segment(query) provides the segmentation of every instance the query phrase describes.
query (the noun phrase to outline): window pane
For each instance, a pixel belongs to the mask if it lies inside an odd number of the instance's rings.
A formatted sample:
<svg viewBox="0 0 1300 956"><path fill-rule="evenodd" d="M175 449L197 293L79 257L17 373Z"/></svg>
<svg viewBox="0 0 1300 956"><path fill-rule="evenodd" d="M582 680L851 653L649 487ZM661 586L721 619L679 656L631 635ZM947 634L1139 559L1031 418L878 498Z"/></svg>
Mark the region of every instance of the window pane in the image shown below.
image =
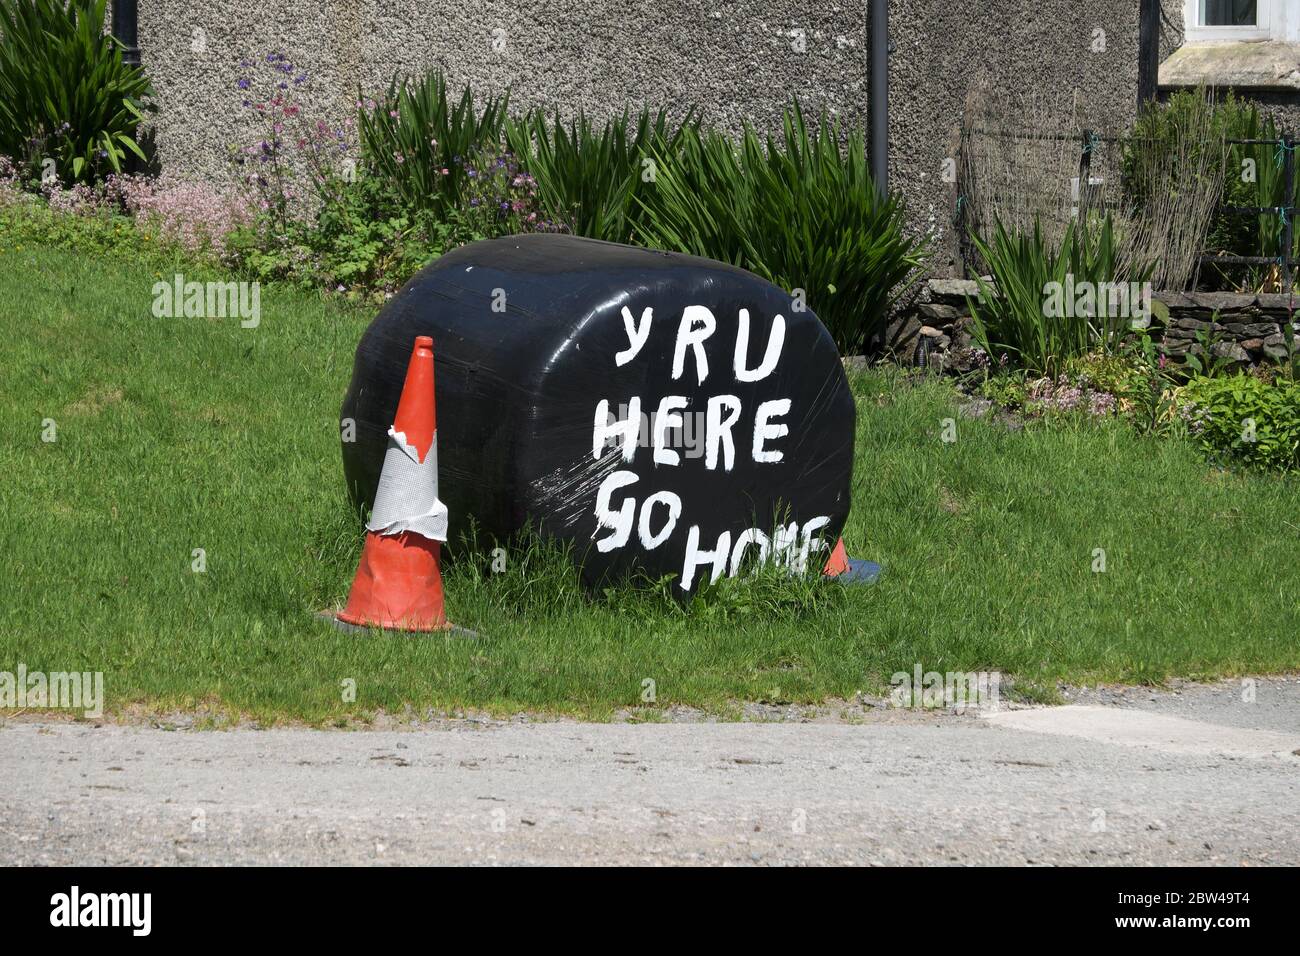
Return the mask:
<svg viewBox="0 0 1300 956"><path fill-rule="evenodd" d="M1257 22L1257 0L1201 0L1201 22L1203 26L1255 26Z"/></svg>

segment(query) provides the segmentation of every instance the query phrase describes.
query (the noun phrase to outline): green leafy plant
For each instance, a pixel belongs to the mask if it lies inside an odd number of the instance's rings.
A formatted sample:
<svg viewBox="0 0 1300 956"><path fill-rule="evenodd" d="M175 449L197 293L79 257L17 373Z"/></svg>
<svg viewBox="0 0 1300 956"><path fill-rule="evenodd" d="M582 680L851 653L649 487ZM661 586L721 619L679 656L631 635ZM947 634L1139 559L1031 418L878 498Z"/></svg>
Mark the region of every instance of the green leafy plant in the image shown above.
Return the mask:
<svg viewBox="0 0 1300 956"><path fill-rule="evenodd" d="M1281 257L1284 218L1273 210L1253 215L1230 212L1227 207L1273 209L1296 204L1297 191L1288 197L1285 188L1285 148L1265 142L1243 143L1232 140L1279 140L1282 132L1271 117L1261 114L1255 102L1227 93L1220 97L1202 89L1177 92L1164 103L1153 103L1142 110L1126 143L1122 160L1125 194L1135 210L1145 219L1171 217L1181 220L1170 224L1174 236L1195 238L1204 230L1202 248L1191 250L1198 256L1203 252L1242 256ZM1257 291L1284 291L1280 265L1215 265L1201 269L1201 284L1222 288L1242 288ZM1181 198L1208 191L1203 228L1186 220L1197 218ZM1297 230L1291 256L1300 255L1300 234ZM1187 243L1173 242L1181 250Z"/></svg>
<svg viewBox="0 0 1300 956"><path fill-rule="evenodd" d="M634 238L645 245L726 261L745 268L788 290L803 290L806 303L826 325L842 353L863 352L883 328L889 308L923 258L924 242L908 234L901 198L878 191L869 171L862 129L845 130L825 117L811 130L797 102L786 110L783 137L762 139L748 126L738 146L722 134L691 125L683 128L678 151L663 145L656 154L654 187L636 198L641 211L634 214Z"/></svg>
<svg viewBox="0 0 1300 956"><path fill-rule="evenodd" d="M672 127L663 108L655 113L644 107L632 122L627 112L607 122L599 133L584 112L566 126L556 112L551 120L541 108L506 123L506 137L512 151L537 179L541 204L549 217L580 236L627 243L647 192L654 187L656 156L678 156L687 126L698 125L691 110L684 121Z"/></svg>
<svg viewBox="0 0 1300 956"><path fill-rule="evenodd" d="M465 161L477 150L501 143L509 96L489 96L477 105L471 88L467 83L458 102L449 100L447 83L441 72L434 69L418 79L393 79L381 101L358 99L358 135L368 173L391 181L407 208L446 216L460 201L470 177Z"/></svg>
<svg viewBox="0 0 1300 956"><path fill-rule="evenodd" d="M1184 363L1191 376L1211 378L1230 373L1235 363L1228 357L1220 353L1218 346L1229 340L1221 333L1198 330L1195 335L1195 347L1189 349L1184 358ZM1213 318L1214 323L1218 323L1218 312L1216 311Z"/></svg>
<svg viewBox="0 0 1300 956"><path fill-rule="evenodd" d="M1226 183L1222 205L1270 210L1254 216L1231 213L1222 208L1217 214L1207 242L1207 251L1244 256L1282 257L1285 216L1272 210L1295 205L1299 194L1295 182L1290 196L1286 194L1285 167L1288 158L1284 146L1265 143L1229 143ZM1271 117L1261 114L1254 102L1230 99L1223 104L1225 135L1230 140L1279 140L1283 134ZM1266 266L1215 266L1225 283L1259 291L1285 291L1280 263ZM1295 231L1290 256L1300 256L1300 231Z"/></svg>
<svg viewBox="0 0 1300 956"><path fill-rule="evenodd" d="M1150 276L1150 266L1139 268L1135 274L1124 277L1109 216L1097 227L1086 227L1073 222L1067 226L1058 248L1046 241L1037 222L1032 234L1011 233L997 220L991 241L974 235L975 247L992 272L992 281L980 277L978 301L969 299L973 337L989 355L1010 354L1026 369L1046 376L1056 376L1066 361L1095 349L1105 352L1119 348L1130 326L1135 304L1130 299L1125 310L1108 293L1117 283L1144 282ZM1092 290L1082 299L1075 298L1073 290Z"/></svg>
<svg viewBox="0 0 1300 956"><path fill-rule="evenodd" d="M153 94L149 80L140 68L123 62L120 42L103 32L106 0L0 0L0 152L22 161L31 177L48 178L51 173L64 183L93 181L105 170L119 172L128 153L145 158L134 137L146 107L143 100ZM47 159L55 161L52 172L44 163Z"/></svg>
<svg viewBox="0 0 1300 956"><path fill-rule="evenodd" d="M1233 99L1218 100L1212 91L1201 89L1177 94L1167 103L1154 102L1144 105L1122 151L1122 175L1124 206L1120 221L1127 221L1125 247L1130 257L1156 263L1155 280L1163 290L1195 287L1215 215L1221 209L1228 175L1227 112L1223 105Z"/></svg>
<svg viewBox="0 0 1300 956"><path fill-rule="evenodd" d="M1219 459L1261 468L1290 471L1300 468L1300 384L1283 378L1268 382L1257 376L1240 374L1213 378L1195 378L1184 387L1179 395L1191 433L1205 450Z"/></svg>

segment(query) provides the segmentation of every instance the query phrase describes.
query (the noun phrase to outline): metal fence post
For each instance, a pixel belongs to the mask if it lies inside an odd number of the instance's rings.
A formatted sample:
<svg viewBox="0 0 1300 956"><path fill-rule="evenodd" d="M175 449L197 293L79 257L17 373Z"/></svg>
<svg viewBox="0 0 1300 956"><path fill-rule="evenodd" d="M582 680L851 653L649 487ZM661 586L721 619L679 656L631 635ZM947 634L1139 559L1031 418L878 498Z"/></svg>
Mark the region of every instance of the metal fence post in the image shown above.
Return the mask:
<svg viewBox="0 0 1300 956"><path fill-rule="evenodd" d="M1283 219L1282 240L1282 276L1288 293L1292 291L1294 257L1294 217L1296 213L1295 192L1295 154L1296 142L1292 140L1287 132L1282 132L1281 137L1282 151L1284 155L1284 190L1281 202Z"/></svg>
<svg viewBox="0 0 1300 956"><path fill-rule="evenodd" d="M1082 132L1082 141L1079 171L1078 198L1078 221L1086 226L1088 208L1090 177L1091 155L1093 147L1093 131L1085 128Z"/></svg>

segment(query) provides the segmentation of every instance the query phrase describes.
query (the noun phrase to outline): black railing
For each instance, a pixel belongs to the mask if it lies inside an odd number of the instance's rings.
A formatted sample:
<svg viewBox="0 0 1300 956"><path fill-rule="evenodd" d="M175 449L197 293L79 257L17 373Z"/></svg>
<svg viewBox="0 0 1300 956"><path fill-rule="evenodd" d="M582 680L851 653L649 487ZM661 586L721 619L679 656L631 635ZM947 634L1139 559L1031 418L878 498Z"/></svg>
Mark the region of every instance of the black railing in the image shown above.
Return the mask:
<svg viewBox="0 0 1300 956"><path fill-rule="evenodd" d="M1034 133L1012 130L994 130L963 124L960 133L959 153L963 154L969 149L972 136L981 136L1038 142L1079 143L1078 178L1077 195L1072 196L1073 204L1072 217L1085 221L1092 210L1119 210L1124 206L1121 200L1105 198L1104 187L1097 187L1092 181L1092 166L1094 156L1102 147L1125 143L1124 137L1099 134L1089 128L1079 132ZM971 237L973 230L969 198L962 190L962 179L966 172L964 154L959 167L955 222L963 274L968 275L976 257Z"/></svg>
<svg viewBox="0 0 1300 956"><path fill-rule="evenodd" d="M1282 225L1277 256L1245 256L1226 254L1206 254L1201 257L1201 263L1208 265L1277 265L1281 274L1281 289L1290 293L1294 286L1295 268L1300 262L1296 255L1294 221L1297 212L1296 197L1296 142L1284 132L1279 139L1235 139L1226 141L1233 145L1273 147L1281 159L1283 167L1282 206L1254 207L1221 205L1218 211L1229 214L1259 216L1270 215L1279 217Z"/></svg>
<svg viewBox="0 0 1300 956"><path fill-rule="evenodd" d="M1225 141L1231 145L1274 146L1283 166L1283 205L1266 207L1219 205L1216 211L1236 215L1275 215L1282 221L1278 255L1245 256L1222 253L1201 255L1201 265L1278 266L1281 274L1281 288L1288 292L1294 289L1300 258L1296 257L1295 218L1300 209L1297 205L1296 178L1296 152L1300 142L1284 132L1279 139L1232 139ZM1125 142L1122 137L1098 135L1090 129L1079 133L1033 133L999 130L989 130L964 126L961 135L961 148L965 150L972 135L1039 141L1079 142L1078 187L1074 215L1082 219L1093 209L1120 209L1121 202L1102 198L1093 187L1091 173L1093 157L1100 147ZM973 249L970 243L971 221L967 198L959 192L956 219L964 270L974 261Z"/></svg>

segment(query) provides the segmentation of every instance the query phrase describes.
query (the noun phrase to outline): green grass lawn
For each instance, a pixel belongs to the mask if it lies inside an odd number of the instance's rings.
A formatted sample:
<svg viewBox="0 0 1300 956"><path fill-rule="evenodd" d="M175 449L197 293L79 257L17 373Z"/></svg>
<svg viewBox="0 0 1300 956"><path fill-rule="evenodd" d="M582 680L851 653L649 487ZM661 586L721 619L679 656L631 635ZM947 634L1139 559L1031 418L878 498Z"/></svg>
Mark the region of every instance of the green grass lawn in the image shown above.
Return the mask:
<svg viewBox="0 0 1300 956"><path fill-rule="evenodd" d="M831 584L735 587L705 607L682 610L651 593L585 599L554 561L514 556L505 574L483 576L464 566L447 571L452 620L483 632L484 639L340 634L312 614L345 598L362 541L341 482L337 415L357 341L371 312L307 295L263 289L261 327L243 330L237 321L152 318L152 268L49 249L0 250L0 342L3 497L0 590L0 670L102 670L110 710L210 707L262 719L327 721L414 708L558 711L598 717L640 702L644 679L655 681L658 707L686 703L724 712L735 699L806 701L883 690L896 670L1001 670L1024 691L1049 695L1055 681L1144 681L1300 669L1300 481L1217 471L1185 443L1141 438L1120 424L1022 430L960 418L956 443L941 442L942 419L955 415L955 392L942 380L907 386L897 374L868 372L853 382L860 401L854 509L845 536L851 553L884 563L887 575L873 587L846 589ZM42 442L44 419L56 421L57 442ZM190 570L198 548L206 551L206 574ZM1105 549L1107 571L1092 572L1096 548ZM356 702L344 701L341 686L355 680Z"/></svg>

